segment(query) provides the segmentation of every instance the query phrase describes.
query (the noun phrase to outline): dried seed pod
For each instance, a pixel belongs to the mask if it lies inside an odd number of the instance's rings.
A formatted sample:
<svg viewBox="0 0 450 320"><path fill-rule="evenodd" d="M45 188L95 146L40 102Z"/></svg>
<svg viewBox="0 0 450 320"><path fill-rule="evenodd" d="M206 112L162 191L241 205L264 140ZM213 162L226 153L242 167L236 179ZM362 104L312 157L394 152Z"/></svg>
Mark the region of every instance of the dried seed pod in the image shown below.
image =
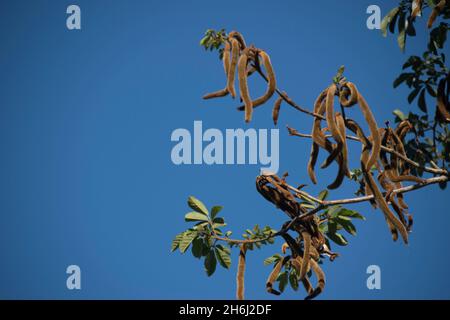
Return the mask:
<svg viewBox="0 0 450 320"><path fill-rule="evenodd" d="M235 85L235 77L236 67L239 57L240 50L239 45L239 41L234 38L230 38L231 46L231 62L229 62L229 67L227 75L227 89L230 93L233 98L237 97L236 96Z"/></svg>
<svg viewBox="0 0 450 320"><path fill-rule="evenodd" d="M282 247L281 248L282 253L285 254L286 254L287 247L288 249L289 247L288 243L283 243Z"/></svg>
<svg viewBox="0 0 450 320"><path fill-rule="evenodd" d="M305 300L310 300L318 296L323 290L325 286L325 275L324 273L317 262L311 259L311 261L310 261L312 269L315 274L317 278L317 285L313 292L306 297Z"/></svg>
<svg viewBox="0 0 450 320"><path fill-rule="evenodd" d="M337 125L334 112L334 98L336 90L336 85L332 84L328 89L325 102L326 108L326 118L327 124L331 134L336 142L338 143L337 149L342 149L342 143L340 134ZM338 153L340 153L340 150L339 151Z"/></svg>
<svg viewBox="0 0 450 320"><path fill-rule="evenodd" d="M231 47L229 40L225 41L225 42L222 60L223 64L224 71L226 76L228 77L230 65L230 61L231 51L230 53Z"/></svg>
<svg viewBox="0 0 450 320"><path fill-rule="evenodd" d="M270 274L266 282L266 288L267 292L276 295L280 295L280 292L274 289L273 288L273 284L276 280L277 279L282 268L290 258L290 256L286 256L278 261Z"/></svg>
<svg viewBox="0 0 450 320"><path fill-rule="evenodd" d="M203 99L206 100L214 98L223 97L227 95L228 95L229 91L225 88L215 92L207 94L203 96Z"/></svg>
<svg viewBox="0 0 450 320"><path fill-rule="evenodd" d="M422 8L422 0L413 0L411 10L411 17L414 18L418 16L421 16Z"/></svg>
<svg viewBox="0 0 450 320"><path fill-rule="evenodd" d="M283 99L282 97L278 97L274 105L273 111L272 112L272 116L274 124L275 125L277 125L278 121L279 113L281 105L283 101Z"/></svg>
<svg viewBox="0 0 450 320"><path fill-rule="evenodd" d="M253 110L253 105L250 96L248 88L247 77L247 67L249 51L247 47L242 53L239 59L238 64L238 74L240 94L243 101L245 105L245 120L247 123L251 121Z"/></svg>
<svg viewBox="0 0 450 320"><path fill-rule="evenodd" d="M345 175L350 178L351 174L349 169L348 166L348 149L346 135L346 129L345 122L344 118L341 113L337 112L336 115L336 121L339 132L341 137L342 143L342 153L343 161L342 166L344 167Z"/></svg>
<svg viewBox="0 0 450 320"><path fill-rule="evenodd" d="M437 17L445 6L446 4L446 0L441 0L433 9L430 15L427 23L427 27L430 28L434 25L433 24Z"/></svg>
<svg viewBox="0 0 450 320"><path fill-rule="evenodd" d="M369 170L375 165L379 156L381 148L381 139L378 133L378 127L374 117L367 103L362 95L358 91L358 101L360 108L367 123L371 133L372 138L373 136L372 148L370 156L364 166ZM355 86L355 90L357 90L356 88Z"/></svg>
<svg viewBox="0 0 450 320"><path fill-rule="evenodd" d="M365 183L367 184L371 191L377 204L385 215L385 218L394 238L396 232L393 228L397 229L401 235L403 240L407 245L408 241L408 233L405 227L394 215L389 208L371 173L370 169L367 165L369 162L369 154L370 142L364 134L362 130L358 124L354 121L348 120L347 123L347 127L351 130L357 134L363 145L363 150L361 154L361 168L365 179ZM381 139L378 133L378 130L376 130L376 134L371 135L374 141L377 136L380 140L380 146L381 144ZM373 147L372 152L373 154Z"/></svg>
<svg viewBox="0 0 450 320"><path fill-rule="evenodd" d="M311 180L314 184L317 184L317 180L314 169L318 157L319 151L319 145L314 142L313 141L311 149L310 158L307 166L308 174Z"/></svg>
<svg viewBox="0 0 450 320"><path fill-rule="evenodd" d="M301 280L306 276L307 270L309 266L310 257L311 239L311 235L306 231L302 231L301 234L302 237L304 242L304 253L302 258L302 262L299 277L300 281Z"/></svg>
<svg viewBox="0 0 450 320"><path fill-rule="evenodd" d="M357 103L358 101L358 93L353 83L349 82L344 82L343 87L340 92L339 97L340 104L344 107L351 107ZM350 95L350 99L348 98Z"/></svg>
<svg viewBox="0 0 450 320"><path fill-rule="evenodd" d="M228 37L232 37L236 39L239 43L242 51L243 50L246 48L246 43L244 38L242 34L236 31L231 31L228 35Z"/></svg>
<svg viewBox="0 0 450 320"><path fill-rule="evenodd" d="M254 100L252 104L253 108L254 108L263 104L269 100L273 95L275 93L276 87L276 79L275 75L270 59L269 55L265 52L261 50L259 50L258 55L260 59L261 59L267 74L268 83L266 92L260 97Z"/></svg>
<svg viewBox="0 0 450 320"><path fill-rule="evenodd" d="M238 262L237 283L237 290L236 294L238 300L244 300L244 281L246 262L246 252L247 248L245 244L241 244Z"/></svg>

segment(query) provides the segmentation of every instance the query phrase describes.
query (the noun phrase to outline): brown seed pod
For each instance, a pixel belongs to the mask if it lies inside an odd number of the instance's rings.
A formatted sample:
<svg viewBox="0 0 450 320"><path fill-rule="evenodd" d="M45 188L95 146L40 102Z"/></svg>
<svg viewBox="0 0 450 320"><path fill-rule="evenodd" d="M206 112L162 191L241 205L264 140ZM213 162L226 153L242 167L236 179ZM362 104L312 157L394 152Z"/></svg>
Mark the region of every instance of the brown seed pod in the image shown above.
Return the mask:
<svg viewBox="0 0 450 320"><path fill-rule="evenodd" d="M324 273L317 262L311 259L311 261L310 261L312 269L315 274L317 278L317 285L313 292L306 297L305 300L310 300L316 297L322 292L323 292L325 285L325 275Z"/></svg>
<svg viewBox="0 0 450 320"><path fill-rule="evenodd" d="M319 145L314 142L313 141L310 154L310 158L307 167L308 174L313 184L317 184L317 180L314 169L315 165L316 164L319 152Z"/></svg>
<svg viewBox="0 0 450 320"><path fill-rule="evenodd" d="M253 103L253 108L254 108L263 104L269 100L275 92L276 88L276 79L275 75L270 59L269 55L265 52L261 50L259 50L258 55L260 59L261 59L267 74L268 82L267 89L265 93L260 97L254 100Z"/></svg>
<svg viewBox="0 0 450 320"><path fill-rule="evenodd" d="M231 47L231 62L228 63L229 67L227 75L227 89L230 93L233 98L237 97L236 96L235 85L235 79L236 67L239 57L240 50L240 46L238 40L232 37L230 37Z"/></svg>
<svg viewBox="0 0 450 320"><path fill-rule="evenodd" d="M430 15L427 23L427 27L430 28L434 25L433 24L437 17L445 6L446 4L446 0L441 0L433 9Z"/></svg>
<svg viewBox="0 0 450 320"><path fill-rule="evenodd" d="M231 47L230 43L227 39L225 42L222 60L223 64L224 71L226 76L228 77L229 71L230 61L231 51L230 53Z"/></svg>
<svg viewBox="0 0 450 320"><path fill-rule="evenodd" d="M304 278L307 272L307 270L309 266L310 257L311 239L311 235L306 231L302 231L301 234L302 237L304 242L304 252L303 254L301 267L299 277L300 280Z"/></svg>
<svg viewBox="0 0 450 320"><path fill-rule="evenodd" d="M236 31L231 31L228 35L228 37L232 37L238 40L239 43L242 51L243 50L246 48L246 43L244 38L242 34Z"/></svg>
<svg viewBox="0 0 450 320"><path fill-rule="evenodd" d="M206 100L214 98L223 97L227 95L228 95L229 91L225 88L215 92L207 94L203 96L203 99Z"/></svg>
<svg viewBox="0 0 450 320"><path fill-rule="evenodd" d="M345 84L343 84L343 87L340 92L339 98L340 104L344 107L351 107L357 103L358 101L358 93L353 83L349 82L345 82ZM350 95L350 99L348 98Z"/></svg>
<svg viewBox="0 0 450 320"><path fill-rule="evenodd" d="M421 16L422 6L422 0L413 0L411 10L411 17L414 18L418 16Z"/></svg>
<svg viewBox="0 0 450 320"><path fill-rule="evenodd" d="M337 157L338 169L338 173L335 179L332 183L327 186L328 189L333 190L338 188L342 183L344 179L345 175L345 170L342 164L343 164L343 161L342 154L339 154L338 159Z"/></svg>
<svg viewBox="0 0 450 320"><path fill-rule="evenodd" d="M282 247L281 248L282 253L285 254L286 254L286 251L289 247L288 243L283 243Z"/></svg>
<svg viewBox="0 0 450 320"><path fill-rule="evenodd" d="M237 289L236 293L238 301L239 300L244 300L244 279L246 263L246 254L247 248L245 244L240 245L240 250L238 262L237 283Z"/></svg>
<svg viewBox="0 0 450 320"><path fill-rule="evenodd" d="M266 288L267 292L276 295L280 295L280 292L274 289L273 288L273 284L276 280L277 279L282 268L290 258L290 256L286 256L278 261L270 274L266 282Z"/></svg>
<svg viewBox="0 0 450 320"><path fill-rule="evenodd" d="M240 94L243 101L245 105L245 120L247 123L251 121L253 110L253 106L252 101L249 94L247 79L247 67L249 51L247 47L242 53L239 59L238 64L238 74Z"/></svg>
<svg viewBox="0 0 450 320"><path fill-rule="evenodd" d="M281 105L283 101L283 98L279 96L275 102L274 107L272 112L272 116L274 124L275 125L277 125L278 121L279 114Z"/></svg>
<svg viewBox="0 0 450 320"><path fill-rule="evenodd" d="M369 127L372 138L373 136L372 148L370 156L364 166L369 170L375 165L379 156L381 148L381 139L378 133L378 127L374 117L367 103L362 95L358 91L358 101L360 108L367 123ZM355 86L355 90L357 90L356 88Z"/></svg>
<svg viewBox="0 0 450 320"><path fill-rule="evenodd" d="M337 143L337 149L339 149L339 154L342 147L342 143L340 134L337 125L334 112L334 98L336 90L336 85L332 84L328 89L325 102L326 110L326 119L328 127L332 136Z"/></svg>
<svg viewBox="0 0 450 320"><path fill-rule="evenodd" d="M371 191L377 204L385 215L385 218L393 236L395 238L396 231L393 230L394 228L398 230L403 240L407 245L408 241L408 233L405 227L394 215L389 208L370 171L370 169L367 165L369 162L369 154L370 142L364 134L362 130L358 124L354 121L348 119L347 123L347 127L354 132L355 132L363 144L363 150L361 154L361 168L365 179L365 183L367 184ZM381 146L381 139L378 133L378 130L376 130L376 134L372 135L374 141L377 136L380 141ZM373 147L372 152L373 154Z"/></svg>
<svg viewBox="0 0 450 320"><path fill-rule="evenodd" d="M345 175L350 178L351 174L350 171L348 167L348 149L346 135L346 130L345 121L341 113L337 112L336 115L336 121L339 132L341 137L342 143L342 153L343 161L342 166L344 167Z"/></svg>

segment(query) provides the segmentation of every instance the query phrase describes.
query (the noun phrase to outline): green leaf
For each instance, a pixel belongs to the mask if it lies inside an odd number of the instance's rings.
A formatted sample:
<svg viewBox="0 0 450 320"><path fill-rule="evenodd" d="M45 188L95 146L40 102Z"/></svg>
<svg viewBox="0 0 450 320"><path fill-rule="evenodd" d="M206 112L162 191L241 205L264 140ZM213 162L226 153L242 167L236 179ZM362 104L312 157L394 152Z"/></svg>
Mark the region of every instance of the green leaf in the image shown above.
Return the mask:
<svg viewBox="0 0 450 320"><path fill-rule="evenodd" d="M417 88L416 88L409 94L407 100L408 98L408 103L411 104L414 100L421 90L421 88L419 87Z"/></svg>
<svg viewBox="0 0 450 320"><path fill-rule="evenodd" d="M397 109L393 111L393 114L396 116L402 121L406 119L406 117L403 112L398 109Z"/></svg>
<svg viewBox="0 0 450 320"><path fill-rule="evenodd" d="M177 235L176 236L172 242L171 247L171 252L173 252L178 248L181 241L183 237L185 232L183 232Z"/></svg>
<svg viewBox="0 0 450 320"><path fill-rule="evenodd" d="M414 76L414 74L410 73L403 73L398 77L397 77L393 84L393 87L396 88L402 83L408 79Z"/></svg>
<svg viewBox="0 0 450 320"><path fill-rule="evenodd" d="M192 253L194 257L199 259L201 258L203 254L204 244L203 239L202 239L198 237L192 241Z"/></svg>
<svg viewBox="0 0 450 320"><path fill-rule="evenodd" d="M349 217L362 220L366 220L364 219L366 218L359 213L355 211L347 209L343 208L339 214L339 216L342 216Z"/></svg>
<svg viewBox="0 0 450 320"><path fill-rule="evenodd" d="M205 271L206 272L208 277L212 276L216 270L217 262L216 256L214 250L210 250L207 255L205 259L204 265Z"/></svg>
<svg viewBox="0 0 450 320"><path fill-rule="evenodd" d="M196 198L192 196L191 195L188 199L188 206L192 209L197 212L202 213L205 215L208 215L208 211L206 207L201 201Z"/></svg>
<svg viewBox="0 0 450 320"><path fill-rule="evenodd" d="M326 236L335 243L341 246L345 246L349 243L348 242L342 234L336 233L327 233Z"/></svg>
<svg viewBox="0 0 450 320"><path fill-rule="evenodd" d="M342 217L338 217L336 220L344 229L346 231L350 234L354 236L356 235L356 228L351 221L350 218L344 216Z"/></svg>
<svg viewBox="0 0 450 320"><path fill-rule="evenodd" d="M398 29L399 33L397 39L398 45L402 52L404 52L406 39L406 23L405 16L404 14L400 14L400 17L398 23Z"/></svg>
<svg viewBox="0 0 450 320"><path fill-rule="evenodd" d="M282 258L281 255L277 254L274 255L265 259L264 261L264 265L266 266L277 262Z"/></svg>
<svg viewBox="0 0 450 320"><path fill-rule="evenodd" d="M323 200L324 200L328 197L329 193L329 191L328 190L324 190L320 192L318 196L318 199Z"/></svg>
<svg viewBox="0 0 450 320"><path fill-rule="evenodd" d="M337 217L341 209L341 206L337 205L329 207L328 211L327 213L329 217L333 218Z"/></svg>
<svg viewBox="0 0 450 320"><path fill-rule="evenodd" d="M295 269L292 269L292 270L289 275L289 282L294 291L297 291L299 286L298 285L298 278Z"/></svg>
<svg viewBox="0 0 450 320"><path fill-rule="evenodd" d="M213 219L213 223L218 224L225 225L225 222L223 218L221 217L215 217L217 218Z"/></svg>
<svg viewBox="0 0 450 320"><path fill-rule="evenodd" d="M418 101L418 103L419 109L425 113L427 113L427 107L425 97L425 89L423 89L420 94Z"/></svg>
<svg viewBox="0 0 450 320"><path fill-rule="evenodd" d="M390 23L397 14L399 11L399 7L395 7L397 8L392 9L383 19L380 25L380 28L383 35L385 38L387 35L387 28Z"/></svg>
<svg viewBox="0 0 450 320"><path fill-rule="evenodd" d="M184 233L183 237L180 242L179 247L180 252L183 253L186 251L192 242L198 235L198 233L193 231L188 231Z"/></svg>
<svg viewBox="0 0 450 320"><path fill-rule="evenodd" d="M221 266L227 269L229 269L231 265L231 260L230 253L229 249L228 252L223 246L219 245L217 246L216 246L215 250L217 258Z"/></svg>
<svg viewBox="0 0 450 320"><path fill-rule="evenodd" d="M223 208L222 206L214 206L213 208L212 206L211 213L211 218L214 219L217 215Z"/></svg>
<svg viewBox="0 0 450 320"><path fill-rule="evenodd" d="M285 271L281 273L280 273L277 279L279 282L279 290L281 293L284 292L285 289L288 283L288 276L286 271Z"/></svg>
<svg viewBox="0 0 450 320"><path fill-rule="evenodd" d="M208 217L205 215L201 213L197 212L190 212L185 215L185 220L186 222L195 221L208 221Z"/></svg>

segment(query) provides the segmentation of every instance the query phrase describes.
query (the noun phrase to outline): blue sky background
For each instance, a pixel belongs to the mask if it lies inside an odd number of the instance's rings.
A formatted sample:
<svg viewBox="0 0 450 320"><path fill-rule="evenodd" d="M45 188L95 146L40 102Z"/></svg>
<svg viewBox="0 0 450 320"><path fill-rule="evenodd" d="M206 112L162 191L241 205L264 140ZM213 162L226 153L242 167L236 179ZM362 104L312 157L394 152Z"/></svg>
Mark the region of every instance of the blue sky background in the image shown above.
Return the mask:
<svg viewBox="0 0 450 320"><path fill-rule="evenodd" d="M319 92L328 85L340 65L347 65L346 76L357 85L373 109L379 123L392 118L391 111L396 108L407 108L405 87L394 90L391 85L407 55L421 53L427 41L423 20L417 27L418 36L407 43L407 54L400 53L393 35L384 40L379 31L366 29L366 8L373 3L381 6L383 15L398 1L229 1L225 2L211 1L20 1L0 2L0 298L50 298L231 299L235 297L235 262L230 272L220 268L212 279L205 276L202 263L192 257L170 253L170 243L174 235L188 227L182 218L187 211L186 199L191 193L209 205L222 204L225 208L223 213L235 235L256 224L278 228L286 218L256 192L253 182L261 166L174 166L171 161L171 132L178 127L192 130L194 120L202 120L204 128L272 128L270 104L257 110L251 125L245 125L242 114L235 111L236 102L230 99L202 101L202 94L221 88L224 83L222 67L216 55L204 52L198 43L207 27L241 31L249 42L267 50L271 56L280 87L301 105L310 108ZM320 299L450 299L448 232L450 221L447 206L449 193L432 186L406 197L416 221L409 246L392 242L382 214L365 204L352 206L368 217L365 222L357 222L358 234L346 248L336 248L342 255L334 262L324 264L328 284ZM292 184L311 183L305 173L311 142L289 137L283 126L287 123L303 132L310 132L311 118L285 107L280 116L280 172L289 171ZM273 299L263 288L270 268L262 265L264 258L278 252L281 241L247 257L246 297L252 299ZM69 31L66 27L66 7L74 2L82 9L82 31ZM78 264L82 271L82 291L66 290L66 266ZM369 291L366 287L366 267L372 264L380 265L382 272L382 290ZM335 177L335 166L319 172L319 186L308 186L310 193L317 193ZM340 190L330 193L333 199L351 196L357 186L347 181ZM293 292L289 289L281 298L296 299L304 297L304 292ZM254 80L254 92L263 91L262 81ZM351 112L357 120L361 117L356 109Z"/></svg>

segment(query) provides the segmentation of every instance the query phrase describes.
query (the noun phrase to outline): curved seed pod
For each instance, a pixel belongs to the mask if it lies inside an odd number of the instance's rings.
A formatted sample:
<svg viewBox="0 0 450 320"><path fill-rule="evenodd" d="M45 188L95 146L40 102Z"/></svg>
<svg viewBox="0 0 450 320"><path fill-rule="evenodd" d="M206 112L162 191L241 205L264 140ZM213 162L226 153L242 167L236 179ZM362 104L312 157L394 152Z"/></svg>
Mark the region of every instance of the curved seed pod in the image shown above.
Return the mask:
<svg viewBox="0 0 450 320"><path fill-rule="evenodd" d="M249 93L247 81L247 74L248 52L248 47L241 55L238 62L238 74L240 94L243 101L245 105L245 121L250 123L251 119L253 110L253 105Z"/></svg>
<svg viewBox="0 0 450 320"><path fill-rule="evenodd" d="M342 143L342 164L344 172L347 177L350 177L350 171L348 167L348 150L346 138L346 130L345 121L341 113L337 112L336 113L336 118L337 128L338 128Z"/></svg>
<svg viewBox="0 0 450 320"><path fill-rule="evenodd" d="M406 245L408 242L408 233L405 227L393 214L389 208L384 198L370 172L368 172L367 167L366 168L363 161L366 159L362 159L362 170L364 174L366 182L369 186L375 198L375 200L382 211L383 212L392 232L391 224L399 231Z"/></svg>
<svg viewBox="0 0 450 320"><path fill-rule="evenodd" d="M338 169L338 173L335 179L332 183L327 186L328 189L333 190L338 188L342 183L344 179L345 175L345 170L342 164L343 162L342 158L342 154L339 154L338 159L337 157Z"/></svg>
<svg viewBox="0 0 450 320"><path fill-rule="evenodd" d="M310 256L313 260L318 261L320 259L320 255L318 251L314 246L315 245L311 245L310 250Z"/></svg>
<svg viewBox="0 0 450 320"><path fill-rule="evenodd" d="M395 196L393 193L394 188L393 184L389 182L387 178L386 171L382 171L378 176L378 180L382 188L386 190L386 195L385 197L386 201L389 201L392 207L397 214L398 217L404 226L406 227L407 225L403 212L403 211L400 207L396 202L395 200Z"/></svg>
<svg viewBox="0 0 450 320"><path fill-rule="evenodd" d="M328 89L325 102L326 110L326 118L327 124L331 134L338 145L339 152L342 147L342 143L341 138L337 125L334 112L334 98L336 90L336 85L332 84Z"/></svg>
<svg viewBox="0 0 450 320"><path fill-rule="evenodd" d="M319 152L319 146L314 142L313 141L311 149L310 158L308 162L307 168L308 174L313 184L317 184L317 180L314 169L315 165L316 164Z"/></svg>
<svg viewBox="0 0 450 320"><path fill-rule="evenodd" d="M239 57L239 51L240 53L239 45L239 41L234 38L230 38L231 44L231 62L229 62L229 67L227 75L227 89L230 93L233 98L237 97L236 96L235 85L235 79L236 67Z"/></svg>
<svg viewBox="0 0 450 320"><path fill-rule="evenodd" d="M437 17L445 6L446 2L446 0L441 0L433 9L430 15L427 23L427 27L430 28L434 25L433 24Z"/></svg>
<svg viewBox="0 0 450 320"><path fill-rule="evenodd" d="M332 152L332 145L330 141L326 137L321 127L321 119L316 117L315 117L313 122L312 137L313 141L319 145L322 148L328 151L328 152ZM326 97L328 88L320 93L314 104L314 113L321 115L323 115L325 111L325 106L324 101Z"/></svg>
<svg viewBox="0 0 450 320"><path fill-rule="evenodd" d="M414 18L418 16L421 16L422 6L422 0L413 0L412 4L412 8L411 17Z"/></svg>
<svg viewBox="0 0 450 320"><path fill-rule="evenodd" d="M404 120L400 122L395 130L395 132L399 138L399 139L403 141L405 136L413 127L411 123L408 120Z"/></svg>
<svg viewBox="0 0 450 320"><path fill-rule="evenodd" d="M348 120L347 125L349 129L356 133L359 138L363 143L363 150L361 154L361 167L366 183L371 190L374 196L376 202L384 214L389 227L394 237L393 226L397 229L401 235L403 240L407 245L408 241L408 233L405 227L393 214L389 208L373 177L367 165L369 162L368 146L370 145L370 141L366 138L362 130L356 122ZM376 134L372 135L374 141L376 137L381 140L377 129ZM372 149L372 155L373 153L373 147Z"/></svg>
<svg viewBox="0 0 450 320"><path fill-rule="evenodd" d="M277 125L278 121L279 113L281 105L283 101L283 99L282 97L278 97L274 105L273 111L272 112L272 116L274 124L275 125Z"/></svg>
<svg viewBox="0 0 450 320"><path fill-rule="evenodd" d="M290 258L290 256L287 256L282 259L279 260L273 269L268 278L266 282L266 291L269 293L276 295L280 295L280 292L274 289L273 288L273 284L276 280L281 270L284 265Z"/></svg>
<svg viewBox="0 0 450 320"><path fill-rule="evenodd" d="M330 153L334 152L333 151L333 146L331 142L326 138L325 134L326 128L322 129L321 126L321 119L315 117L313 123L312 134L311 132L313 143L311 151L311 156L308 165L308 173L312 182L316 185L317 181L315 174L314 169L319 151L318 146L326 150ZM314 104L314 113L318 114L323 115L325 111L325 99L329 88L327 88L321 92L317 98Z"/></svg>
<svg viewBox="0 0 450 320"><path fill-rule="evenodd" d="M370 170L376 163L380 153L381 147L381 139L378 133L378 127L374 117L367 103L362 95L358 91L358 102L361 110L365 119L368 124L373 141L372 144L372 151L368 160L365 166ZM357 90L356 88L355 86L355 90Z"/></svg>
<svg viewBox="0 0 450 320"><path fill-rule="evenodd" d="M299 275L300 273L302 261L302 259L300 256L295 259L292 259L290 260L293 267L296 271L296 274ZM306 276L302 279L301 280L303 285L308 295L309 295L313 292L313 288L307 276Z"/></svg>
<svg viewBox="0 0 450 320"><path fill-rule="evenodd" d="M285 244L284 242L281 248L282 253L285 254L286 254L286 251L289 247L288 243L285 242Z"/></svg>
<svg viewBox="0 0 450 320"><path fill-rule="evenodd" d="M351 107L357 103L358 101L358 93L354 84L350 82L346 82L343 87L343 88L340 93L339 98L340 104L344 107ZM350 96L350 99L347 98Z"/></svg>
<svg viewBox="0 0 450 320"><path fill-rule="evenodd" d="M437 95L437 105L439 112L446 122L449 123L450 121L450 113L449 109L450 109L449 103L445 97L445 79L442 79L439 83Z"/></svg>
<svg viewBox="0 0 450 320"><path fill-rule="evenodd" d="M229 71L230 62L230 58L231 52L230 54L231 46L229 41L225 41L225 43L222 60L223 64L224 71L227 77L228 77Z"/></svg>
<svg viewBox="0 0 450 320"><path fill-rule="evenodd" d="M310 300L318 296L323 290L325 286L325 275L324 273L317 262L313 260L310 261L312 269L315 274L317 278L317 285L313 292L306 297L305 300Z"/></svg>
<svg viewBox="0 0 450 320"><path fill-rule="evenodd" d="M244 50L246 47L246 43L244 38L241 33L240 33L236 31L232 31L227 35L230 37L232 37L236 39L239 43L241 47L241 50Z"/></svg>
<svg viewBox="0 0 450 320"><path fill-rule="evenodd" d="M203 99L206 100L214 98L223 97L227 95L228 95L229 91L225 88L215 92L207 94L203 96Z"/></svg>
<svg viewBox="0 0 450 320"><path fill-rule="evenodd" d="M308 295L312 295L312 294L314 290L308 278L309 277L305 277L305 278L301 280L304 287Z"/></svg>
<svg viewBox="0 0 450 320"><path fill-rule="evenodd" d="M236 294L238 300L244 300L244 279L246 263L246 252L247 248L245 244L241 244L238 262L237 283L237 290Z"/></svg>
<svg viewBox="0 0 450 320"><path fill-rule="evenodd" d="M254 108L263 104L269 100L272 96L274 93L276 89L276 80L275 75L270 59L269 55L265 52L261 50L258 53L259 58L262 60L265 70L266 69L268 81L268 84L266 92L260 97L256 99L252 102L252 107Z"/></svg>
<svg viewBox="0 0 450 320"><path fill-rule="evenodd" d="M301 269L300 271L299 278L300 280L304 278L307 272L308 266L309 266L310 256L311 240L311 236L308 232L304 231L300 233L302 237L304 242L304 253L302 259Z"/></svg>

